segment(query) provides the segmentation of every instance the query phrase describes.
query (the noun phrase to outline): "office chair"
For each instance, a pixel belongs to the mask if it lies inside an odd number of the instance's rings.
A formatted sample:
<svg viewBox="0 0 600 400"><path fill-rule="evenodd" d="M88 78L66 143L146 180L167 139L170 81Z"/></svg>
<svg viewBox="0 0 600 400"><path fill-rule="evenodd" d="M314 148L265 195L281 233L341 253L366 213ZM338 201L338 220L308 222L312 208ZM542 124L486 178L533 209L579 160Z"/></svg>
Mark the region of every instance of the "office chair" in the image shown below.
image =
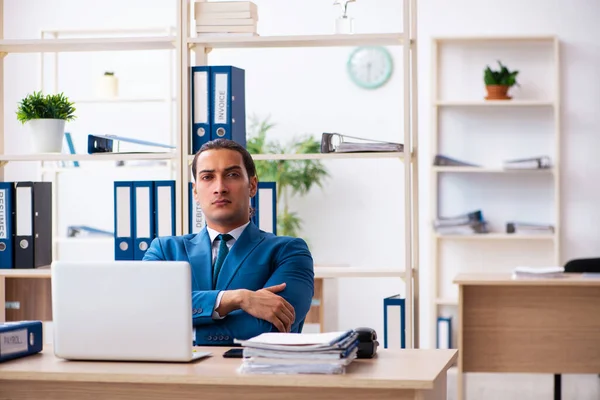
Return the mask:
<svg viewBox="0 0 600 400"><path fill-rule="evenodd" d="M600 273L600 258L582 258L580 259L574 259L567 262L564 267L564 273Z"/></svg>
<svg viewBox="0 0 600 400"><path fill-rule="evenodd" d="M583 258L570 260L564 265L564 273L600 273L600 258ZM561 400L561 374L554 374L554 400Z"/></svg>

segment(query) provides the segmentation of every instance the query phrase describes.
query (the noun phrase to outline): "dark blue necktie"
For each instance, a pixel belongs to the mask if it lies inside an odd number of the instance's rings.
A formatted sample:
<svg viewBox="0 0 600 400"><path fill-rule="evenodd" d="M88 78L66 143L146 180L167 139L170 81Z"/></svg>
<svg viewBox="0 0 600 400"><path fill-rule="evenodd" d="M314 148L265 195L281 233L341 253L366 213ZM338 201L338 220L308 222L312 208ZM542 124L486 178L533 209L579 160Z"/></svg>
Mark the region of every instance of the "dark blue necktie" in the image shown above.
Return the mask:
<svg viewBox="0 0 600 400"><path fill-rule="evenodd" d="M218 252L214 266L213 273L213 287L215 289L218 276L224 261L229 251L226 243L234 237L228 234L227 234L219 234L216 239L220 239L220 243Z"/></svg>

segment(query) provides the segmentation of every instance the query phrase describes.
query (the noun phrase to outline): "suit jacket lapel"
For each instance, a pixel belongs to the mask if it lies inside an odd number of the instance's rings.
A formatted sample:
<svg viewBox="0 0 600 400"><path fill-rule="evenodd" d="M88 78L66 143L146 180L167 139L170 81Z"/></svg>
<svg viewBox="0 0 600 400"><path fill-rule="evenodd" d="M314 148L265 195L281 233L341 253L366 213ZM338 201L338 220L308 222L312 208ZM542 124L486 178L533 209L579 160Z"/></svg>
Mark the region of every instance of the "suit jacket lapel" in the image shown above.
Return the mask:
<svg viewBox="0 0 600 400"><path fill-rule="evenodd" d="M219 289L224 290L228 288L236 273L246 258L263 239L259 229L251 222L242 233L231 249L224 261L222 268L217 279L216 288Z"/></svg>
<svg viewBox="0 0 600 400"><path fill-rule="evenodd" d="M196 290L212 290L212 252L210 240L208 233L205 227L191 239L184 241L185 247L191 267L192 277Z"/></svg>

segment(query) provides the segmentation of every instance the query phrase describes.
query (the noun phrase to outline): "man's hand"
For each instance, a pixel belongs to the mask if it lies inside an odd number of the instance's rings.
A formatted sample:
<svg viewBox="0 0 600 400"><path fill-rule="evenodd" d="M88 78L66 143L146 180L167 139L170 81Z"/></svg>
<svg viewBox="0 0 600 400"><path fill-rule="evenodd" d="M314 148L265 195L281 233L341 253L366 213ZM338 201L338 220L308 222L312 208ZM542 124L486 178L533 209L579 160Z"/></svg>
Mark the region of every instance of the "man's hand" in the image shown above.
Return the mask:
<svg viewBox="0 0 600 400"><path fill-rule="evenodd" d="M221 299L220 306L215 310L221 315L225 315L240 308L249 314L257 318L270 322L281 332L290 332L292 325L295 320L295 311L292 305L282 297L276 294L284 290L287 284L283 283L282 284L265 288L254 292L249 290L243 289L229 291L225 291Z"/></svg>
<svg viewBox="0 0 600 400"><path fill-rule="evenodd" d="M281 332L290 332L292 325L295 320L295 311L292 305L282 297L276 294L285 289L286 283L265 288L255 292L249 291L243 298L240 306L243 310L257 318L265 320L271 323Z"/></svg>

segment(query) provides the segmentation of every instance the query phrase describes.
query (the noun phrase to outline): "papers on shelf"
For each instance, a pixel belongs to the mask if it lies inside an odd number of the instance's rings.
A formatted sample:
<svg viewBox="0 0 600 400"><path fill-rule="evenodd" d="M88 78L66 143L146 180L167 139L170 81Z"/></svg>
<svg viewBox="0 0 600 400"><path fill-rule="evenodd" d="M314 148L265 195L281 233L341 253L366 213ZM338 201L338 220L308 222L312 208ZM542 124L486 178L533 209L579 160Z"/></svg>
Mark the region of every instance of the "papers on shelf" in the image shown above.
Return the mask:
<svg viewBox="0 0 600 400"><path fill-rule="evenodd" d="M341 374L345 372L345 368L356 358L358 350L358 335L354 330L314 334L280 333L265 333L248 340L236 340L235 342L243 346L243 362L240 368L240 372L245 373L298 374Z"/></svg>
<svg viewBox="0 0 600 400"><path fill-rule="evenodd" d="M349 136L336 133L322 133L321 146L321 153L339 153L362 152L403 152L404 148L403 144L381 141L367 139ZM348 138L356 140L352 142L347 141Z"/></svg>
<svg viewBox="0 0 600 400"><path fill-rule="evenodd" d="M538 267L518 266L513 271L513 278L545 278L564 277L564 267L557 266L543 267Z"/></svg>

